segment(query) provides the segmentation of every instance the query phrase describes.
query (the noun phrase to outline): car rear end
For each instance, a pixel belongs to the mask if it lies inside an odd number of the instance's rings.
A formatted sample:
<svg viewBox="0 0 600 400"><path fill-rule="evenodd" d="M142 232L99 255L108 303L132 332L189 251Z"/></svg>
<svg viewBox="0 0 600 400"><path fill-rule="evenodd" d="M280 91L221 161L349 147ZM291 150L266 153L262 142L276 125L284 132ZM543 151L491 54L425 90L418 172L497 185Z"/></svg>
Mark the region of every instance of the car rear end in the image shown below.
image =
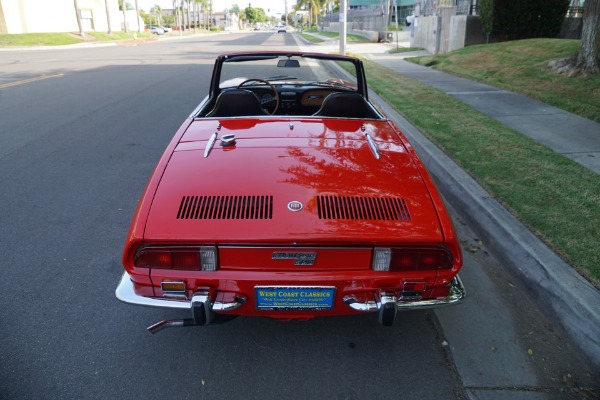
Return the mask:
<svg viewBox="0 0 600 400"><path fill-rule="evenodd" d="M315 317L374 313L383 325L392 325L398 310L435 307L459 303L466 295L457 274L462 265L462 256L450 219L433 184L411 148L394 125L387 121L353 122L287 120L245 121L243 132L238 131L239 125L218 124L218 137L237 135L235 148L216 146L206 153L215 121L195 121L176 138L159 164L134 217L123 257L126 272L117 291L117 297L128 303L192 310L192 318L162 322L149 329L154 332L166 326L205 325L224 315L262 316L283 319L306 319ZM365 140L365 132L370 132L372 141Z"/></svg>

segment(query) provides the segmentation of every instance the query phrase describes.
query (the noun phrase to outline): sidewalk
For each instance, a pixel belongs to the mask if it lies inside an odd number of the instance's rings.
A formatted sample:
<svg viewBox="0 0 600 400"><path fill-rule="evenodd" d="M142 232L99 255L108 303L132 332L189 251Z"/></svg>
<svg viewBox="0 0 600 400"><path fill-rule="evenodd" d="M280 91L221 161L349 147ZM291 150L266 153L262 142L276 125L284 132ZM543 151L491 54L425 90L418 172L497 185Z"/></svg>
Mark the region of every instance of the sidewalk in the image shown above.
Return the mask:
<svg viewBox="0 0 600 400"><path fill-rule="evenodd" d="M513 276L522 282L547 318L560 326L580 353L588 358L594 368L600 370L600 337L597 332L600 325L600 292L551 250L444 153L426 138L407 120L401 116L379 96L370 91L370 97L391 118L407 137L434 178L439 189L447 203L458 212L462 220L474 229L480 238ZM578 162L596 173L600 173L600 124L588 120L520 95L407 62L402 58L429 53L423 52L388 54L395 44L348 42L345 52L358 54L400 73L440 89L517 131ZM319 36L326 41L317 45L301 45L299 36L295 36L303 51L339 52L339 41ZM409 43L402 43L402 47L409 47Z"/></svg>

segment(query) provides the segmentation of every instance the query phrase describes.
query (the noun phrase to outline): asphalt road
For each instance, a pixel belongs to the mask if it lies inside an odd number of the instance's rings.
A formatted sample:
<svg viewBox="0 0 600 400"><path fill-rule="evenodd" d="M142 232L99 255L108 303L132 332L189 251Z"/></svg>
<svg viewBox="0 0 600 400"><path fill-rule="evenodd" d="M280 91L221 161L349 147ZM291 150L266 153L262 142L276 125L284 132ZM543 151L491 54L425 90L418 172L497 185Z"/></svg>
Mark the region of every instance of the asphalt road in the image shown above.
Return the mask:
<svg viewBox="0 0 600 400"><path fill-rule="evenodd" d="M125 235L138 199L155 164L174 132L206 94L215 54L233 51L297 46L292 35L260 32L249 34L226 34L167 40L130 47L119 46L0 52L0 272L0 399L45 398L125 399L250 398L421 399L585 398L598 383L593 374L492 257L455 212L454 216L465 250L465 266L462 274L470 299L462 305L433 312L404 312L393 328L381 328L370 315L285 323L267 319L240 318L223 325L166 330L152 336L144 328L162 319L187 317L187 313L122 304L113 295L123 270L119 260Z"/></svg>

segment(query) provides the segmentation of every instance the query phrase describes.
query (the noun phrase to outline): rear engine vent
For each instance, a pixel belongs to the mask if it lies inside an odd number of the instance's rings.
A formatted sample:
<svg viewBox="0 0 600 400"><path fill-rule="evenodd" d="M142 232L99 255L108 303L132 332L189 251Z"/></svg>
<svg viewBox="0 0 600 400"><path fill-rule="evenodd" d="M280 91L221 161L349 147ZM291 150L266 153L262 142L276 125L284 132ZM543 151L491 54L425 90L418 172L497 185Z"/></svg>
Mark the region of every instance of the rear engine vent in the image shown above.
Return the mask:
<svg viewBox="0 0 600 400"><path fill-rule="evenodd" d="M273 196L183 196L177 215L177 219L272 219L273 203Z"/></svg>
<svg viewBox="0 0 600 400"><path fill-rule="evenodd" d="M405 200L403 198L379 197L352 197L330 196L317 196L317 200L318 214L320 219L343 219L366 220L393 220L410 221L411 219Z"/></svg>

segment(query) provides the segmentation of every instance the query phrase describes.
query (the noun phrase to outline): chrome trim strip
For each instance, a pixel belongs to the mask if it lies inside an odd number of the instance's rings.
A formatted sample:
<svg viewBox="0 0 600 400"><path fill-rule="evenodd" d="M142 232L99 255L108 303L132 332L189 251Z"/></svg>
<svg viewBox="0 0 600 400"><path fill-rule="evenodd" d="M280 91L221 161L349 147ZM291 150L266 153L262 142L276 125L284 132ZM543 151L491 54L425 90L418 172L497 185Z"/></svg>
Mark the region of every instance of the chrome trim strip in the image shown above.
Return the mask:
<svg viewBox="0 0 600 400"><path fill-rule="evenodd" d="M209 154L214 145L215 142L217 138L217 132L214 132L209 139L206 146L204 153L204 158L208 157Z"/></svg>
<svg viewBox="0 0 600 400"><path fill-rule="evenodd" d="M125 271L115 292L116 297L121 301L130 304L168 308L184 309L191 310L191 301L187 299L183 300L170 298L148 297L138 296L134 291L134 285L126 271ZM237 298L235 302L226 303L220 302L214 302L212 305L212 310L222 312L235 310L241 306L247 300L244 298Z"/></svg>
<svg viewBox="0 0 600 400"><path fill-rule="evenodd" d="M366 139L371 150L376 158L376 159L380 159L380 155L377 147L375 142L371 136L367 133L368 134L365 134Z"/></svg>
<svg viewBox="0 0 600 400"><path fill-rule="evenodd" d="M457 304L463 301L466 296L466 291L460 278L458 275L452 280L451 285L450 292L447 297L440 299L431 299L408 302L398 299L396 303L399 310L425 309ZM347 295L342 299L348 306L357 311L366 312L376 312L381 306L381 302L374 299L361 303L357 302L355 298L351 295Z"/></svg>
<svg viewBox="0 0 600 400"><path fill-rule="evenodd" d="M247 246L241 245L221 245L218 249L271 249L269 250L278 249L285 249L291 251L298 252L308 250L318 251L321 250L355 250L370 251L374 248L370 247L352 247L332 246L326 247L308 246L286 245L281 245L257 246L251 245Z"/></svg>

